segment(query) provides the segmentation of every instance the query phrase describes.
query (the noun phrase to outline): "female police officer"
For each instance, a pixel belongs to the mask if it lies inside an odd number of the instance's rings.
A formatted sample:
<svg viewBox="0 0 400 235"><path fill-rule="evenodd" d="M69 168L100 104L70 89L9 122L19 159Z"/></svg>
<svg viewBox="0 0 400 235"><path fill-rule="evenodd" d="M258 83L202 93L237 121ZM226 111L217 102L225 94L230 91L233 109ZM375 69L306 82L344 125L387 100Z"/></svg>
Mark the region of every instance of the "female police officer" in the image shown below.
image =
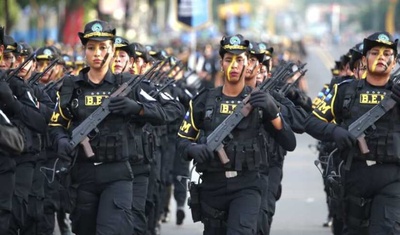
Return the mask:
<svg viewBox="0 0 400 235"><path fill-rule="evenodd" d="M367 74L365 79L357 80L353 79L334 85L332 91L316 108L306 121L306 132L319 140L335 141L341 153L341 157L345 162L345 171L340 171L345 179L340 179L344 189L344 219L345 227L342 233L347 235L376 234L400 234L399 222L400 218L400 153L399 142L400 125L399 121L400 115L400 109L398 104L391 109L382 107L387 112L365 132L365 139L368 150L362 152L356 145L356 137L346 129L353 123L365 123L356 120L364 114L374 117L376 113L368 111L373 107L381 103L383 97L391 95L394 100L400 103L400 84L394 84L390 78L390 74L396 64L397 50L397 40L393 40L392 36L386 32L376 32L363 40L363 62L366 66ZM335 176L330 181L337 181L339 177ZM332 125L333 120L337 123Z"/></svg>
<svg viewBox="0 0 400 235"><path fill-rule="evenodd" d="M77 76L66 77L59 93L59 99L50 124L50 133L57 149L58 154L62 156L70 156L72 152L76 152L76 162L71 171L72 187L76 189L76 204L71 215L72 225L74 234L118 234L127 235L132 233L132 180L133 174L127 159L136 152L136 144L130 131L136 120L144 120L157 124L164 124L168 114L162 106L138 86L134 87L126 97L121 96L109 98L110 94L121 84L132 77L132 75L113 75L109 65L113 58L115 30L107 22L96 20L85 25L84 31L78 34L83 45L88 67L81 70ZM94 157L87 158L81 146L72 151L69 141L71 131L91 114L107 98L111 99L108 107L111 112L97 127L91 134L90 145L93 149Z"/></svg>
<svg viewBox="0 0 400 235"><path fill-rule="evenodd" d="M261 188L259 172L260 161L266 161L266 153L262 135L260 132L262 128L275 137L278 143L288 150L293 150L297 144L292 130L284 123L279 114L279 109L272 97L266 92L259 91L251 93L249 102L254 109L248 116L244 118L232 132L232 138L223 146L231 163L223 165L215 154L209 151L206 144L202 141L197 142L200 132L207 136L222 122L251 91L251 87L245 86L245 74L249 56L246 52L249 42L240 35L235 35L230 37L223 37L220 43L221 66L224 72L225 82L223 86L203 91L190 102L189 110L185 116L178 133L179 137L178 149L186 160L194 159L197 171L202 173L201 178L203 182L199 185L201 210L201 220L204 224L204 234L256 234L256 229L261 197Z"/></svg>

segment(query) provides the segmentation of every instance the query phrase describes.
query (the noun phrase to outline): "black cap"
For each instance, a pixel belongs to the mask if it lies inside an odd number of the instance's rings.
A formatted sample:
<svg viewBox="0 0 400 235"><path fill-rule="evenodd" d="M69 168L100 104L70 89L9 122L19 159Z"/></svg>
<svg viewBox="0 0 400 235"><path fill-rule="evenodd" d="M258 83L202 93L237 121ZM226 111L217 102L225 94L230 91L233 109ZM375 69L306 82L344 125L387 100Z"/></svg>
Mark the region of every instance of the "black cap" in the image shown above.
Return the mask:
<svg viewBox="0 0 400 235"><path fill-rule="evenodd" d="M10 52L16 53L18 48L18 45L16 41L12 37L8 35L4 35L4 42L3 40L4 46L4 51L5 53Z"/></svg>
<svg viewBox="0 0 400 235"><path fill-rule="evenodd" d="M355 62L362 58L363 54L363 49L364 45L362 41L361 43L357 43L355 46L350 49L351 57L349 66L350 64L350 69L353 70L355 65Z"/></svg>
<svg viewBox="0 0 400 235"><path fill-rule="evenodd" d="M135 42L129 45L131 54L128 53L130 57L134 57L135 58L139 57L143 58L146 63L149 62L150 56L146 48L143 44Z"/></svg>
<svg viewBox="0 0 400 235"><path fill-rule="evenodd" d="M235 34L237 35L229 36L225 36L221 39L220 44L220 48L219 53L222 58L225 53L240 54L246 51L249 45L249 41L244 39L244 37L240 34Z"/></svg>
<svg viewBox="0 0 400 235"><path fill-rule="evenodd" d="M274 50L273 47L268 47L268 44L264 42L259 42L258 45L261 51L264 51L265 55L266 58L264 59L269 60L271 58Z"/></svg>
<svg viewBox="0 0 400 235"><path fill-rule="evenodd" d="M63 61L65 66L68 67L74 67L74 64L73 57L67 54L62 54L61 57Z"/></svg>
<svg viewBox="0 0 400 235"><path fill-rule="evenodd" d="M24 42L22 42L18 43L18 45L17 52L19 56L29 56L33 53L33 49L28 43Z"/></svg>
<svg viewBox="0 0 400 235"><path fill-rule="evenodd" d="M129 45L129 41L126 39L122 37L118 36L116 36L114 40L115 47L118 48L125 47Z"/></svg>
<svg viewBox="0 0 400 235"><path fill-rule="evenodd" d="M340 57L340 60L341 64L343 67L350 62L351 58L352 54L351 56L350 49L348 52Z"/></svg>
<svg viewBox="0 0 400 235"><path fill-rule="evenodd" d="M145 47L148 52L148 54L152 57L157 60L162 60L167 59L169 55L168 54L165 50L161 49L158 48L158 47L151 45L146 45Z"/></svg>
<svg viewBox="0 0 400 235"><path fill-rule="evenodd" d="M125 51L128 55L132 54L131 49L129 46L129 44L130 44L128 40L122 37L118 36L116 36L114 40L114 44L117 50L121 50Z"/></svg>
<svg viewBox="0 0 400 235"><path fill-rule="evenodd" d="M39 60L52 60L59 57L60 56L55 48L51 46L40 47L36 52L36 59Z"/></svg>
<svg viewBox="0 0 400 235"><path fill-rule="evenodd" d="M342 65L341 61L335 61L335 65L334 68L331 69L331 72L333 76L338 76L340 72L341 69L343 68Z"/></svg>
<svg viewBox="0 0 400 235"><path fill-rule="evenodd" d="M363 39L364 48L363 49L363 55L366 55L368 51L372 48L376 46L382 46L386 47L391 48L393 49L395 53L393 54L397 55L397 47L398 39L394 40L392 36L392 35L387 32L377 32Z"/></svg>
<svg viewBox="0 0 400 235"><path fill-rule="evenodd" d="M85 25L84 32L79 32L78 35L83 45L87 45L85 44L90 40L102 41L109 40L114 40L116 32L116 29L111 26L108 22L99 20L95 20L95 21L90 22Z"/></svg>
<svg viewBox="0 0 400 235"><path fill-rule="evenodd" d="M249 42L249 45L248 50L250 54L251 55L256 57L261 64L264 59L265 57L265 52L266 48L261 49L259 46L259 44L255 42Z"/></svg>

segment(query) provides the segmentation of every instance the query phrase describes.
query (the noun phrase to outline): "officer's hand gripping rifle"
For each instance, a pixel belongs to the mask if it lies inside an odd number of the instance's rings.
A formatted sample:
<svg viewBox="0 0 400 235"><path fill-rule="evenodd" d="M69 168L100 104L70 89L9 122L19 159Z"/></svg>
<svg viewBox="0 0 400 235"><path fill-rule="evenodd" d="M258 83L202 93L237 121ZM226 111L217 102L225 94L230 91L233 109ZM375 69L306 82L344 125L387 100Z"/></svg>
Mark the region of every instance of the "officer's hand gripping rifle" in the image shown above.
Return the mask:
<svg viewBox="0 0 400 235"><path fill-rule="evenodd" d="M365 131L384 115L396 105L396 101L388 95L385 95L384 99L379 103L373 107L368 111L352 123L349 125L348 130L351 134L357 138L358 145L360 150L362 154L366 154L370 152L369 151L367 144L365 140ZM345 169L349 169L353 158L353 154L349 154L347 158L346 163Z"/></svg>
<svg viewBox="0 0 400 235"><path fill-rule="evenodd" d="M218 126L216 128L211 134L207 136L207 145L208 149L212 151L216 151L220 160L222 164L228 164L229 160L224 149L224 143L223 143L225 139L239 123L244 117L247 117L253 108L248 101L251 95L251 92L235 109L232 114L225 118L223 122ZM299 70L303 68L306 64L301 65L295 72L292 72L292 64L289 63L284 65L284 68L273 75L270 79L266 80L253 90L252 93L259 90L264 91L268 91L274 89L279 83L283 81L287 78L292 76Z"/></svg>
<svg viewBox="0 0 400 235"><path fill-rule="evenodd" d="M111 99L107 98L102 101L101 105L72 131L70 142L70 145L74 148L79 144L81 144L86 155L89 158L94 156L94 154L90 144L88 135L111 113L108 107L110 100ZM153 70L158 66L158 62L142 76L134 76L130 79L119 86L109 97L126 96L131 92L134 87L141 83L144 78Z"/></svg>

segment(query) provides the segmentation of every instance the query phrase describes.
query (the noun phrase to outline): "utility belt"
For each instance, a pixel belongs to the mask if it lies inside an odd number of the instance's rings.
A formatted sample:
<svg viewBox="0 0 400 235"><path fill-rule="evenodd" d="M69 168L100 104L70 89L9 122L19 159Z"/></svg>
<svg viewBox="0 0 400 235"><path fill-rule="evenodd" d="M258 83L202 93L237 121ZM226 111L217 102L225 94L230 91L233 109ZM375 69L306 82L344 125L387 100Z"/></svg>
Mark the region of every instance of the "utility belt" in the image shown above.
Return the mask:
<svg viewBox="0 0 400 235"><path fill-rule="evenodd" d="M238 177L243 176L254 174L258 174L258 171L235 171L232 170L228 171L224 171L208 172L204 172L200 177L202 180L207 181L218 181L226 179L234 178Z"/></svg>

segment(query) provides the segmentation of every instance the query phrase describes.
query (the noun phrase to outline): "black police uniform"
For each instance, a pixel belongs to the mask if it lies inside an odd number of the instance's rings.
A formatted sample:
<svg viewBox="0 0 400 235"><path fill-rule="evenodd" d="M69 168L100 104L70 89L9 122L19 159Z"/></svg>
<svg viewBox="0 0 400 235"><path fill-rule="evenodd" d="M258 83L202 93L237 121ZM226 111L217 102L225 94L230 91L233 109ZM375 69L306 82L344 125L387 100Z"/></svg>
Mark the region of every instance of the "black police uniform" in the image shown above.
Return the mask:
<svg viewBox="0 0 400 235"><path fill-rule="evenodd" d="M41 134L45 133L47 129L46 113L47 109L44 107L37 107L37 100L32 89L21 79L14 76L9 81L9 86L17 99L9 100L10 103L3 107L3 111L9 116L12 123L22 130L24 137L24 149L19 157L15 159L17 165L16 172L16 185L13 198L13 218L11 219L9 234L16 234L20 228L24 227L27 214L27 208L34 170L37 156L41 149Z"/></svg>
<svg viewBox="0 0 400 235"><path fill-rule="evenodd" d="M261 192L259 170L261 158L266 157L265 148L260 130L267 121L259 116L259 112L253 111L250 116L245 118L234 131L232 140L225 148L226 152L232 163L229 167L224 167L219 161L217 156L205 163L197 163L196 170L203 173L201 177L202 181L200 185L200 200L202 208L202 221L205 225L204 234L224 234L224 231L229 233L234 231L245 234L254 233L261 199ZM222 88L218 87L202 93L194 99L188 112L185 117L178 134L180 138L178 150L182 153L184 158L188 159L187 152L189 147L196 138L200 130L204 130L205 137L219 125L228 114L222 106L230 105L231 108L238 104L252 89L247 86L238 97L227 97L222 94ZM285 126L284 130L277 132L279 142L287 148L293 148L294 142L294 137L289 127ZM212 217L214 211L220 212L218 217ZM230 171L237 175L230 178ZM286 143L281 143L284 138ZM227 223L225 228L224 223Z"/></svg>
<svg viewBox="0 0 400 235"><path fill-rule="evenodd" d="M0 183L2 186L0 189L0 234L6 234L9 228L10 221L11 217L12 203L12 199L14 191L15 183L15 172L16 164L13 157L18 157L18 154L23 151L24 143L23 137L19 130L11 124L8 118L0 108L0 110L0 169ZM2 104L2 100L0 97L0 101Z"/></svg>
<svg viewBox="0 0 400 235"><path fill-rule="evenodd" d="M355 139L345 129L358 118L380 102L386 94L390 96L393 84L390 80L383 86L373 86L368 84L368 74L366 80L354 80L335 85L331 93L325 99L313 112L306 122L306 132L316 138L322 140L335 140L339 148L348 150L340 153L342 159L346 160L351 153L353 156L353 160L348 171L341 169L342 181L344 188L345 228L342 234L399 234L400 232L397 222L400 218L400 196L399 178L400 180L399 161L400 154L397 141L399 137L399 116L400 109L398 105L390 110L375 123L373 128L366 133L365 139L370 152L363 155L357 146L349 147L349 143L354 143ZM378 46L392 48L397 54L397 40L393 41L387 32L378 32L364 39L364 56L371 47ZM328 122L334 120L339 126Z"/></svg>
<svg viewBox="0 0 400 235"><path fill-rule="evenodd" d="M266 186L263 190L260 211L258 221L258 234L270 234L270 231L274 214L275 214L276 202L280 199L282 191L283 165L287 151L270 135L264 133L265 142L267 146L267 150L268 162L261 164L260 171L263 181ZM294 132L300 134L304 133L303 123L308 114L302 107L296 105L282 94L276 91L272 91L271 94L280 105L282 116Z"/></svg>

